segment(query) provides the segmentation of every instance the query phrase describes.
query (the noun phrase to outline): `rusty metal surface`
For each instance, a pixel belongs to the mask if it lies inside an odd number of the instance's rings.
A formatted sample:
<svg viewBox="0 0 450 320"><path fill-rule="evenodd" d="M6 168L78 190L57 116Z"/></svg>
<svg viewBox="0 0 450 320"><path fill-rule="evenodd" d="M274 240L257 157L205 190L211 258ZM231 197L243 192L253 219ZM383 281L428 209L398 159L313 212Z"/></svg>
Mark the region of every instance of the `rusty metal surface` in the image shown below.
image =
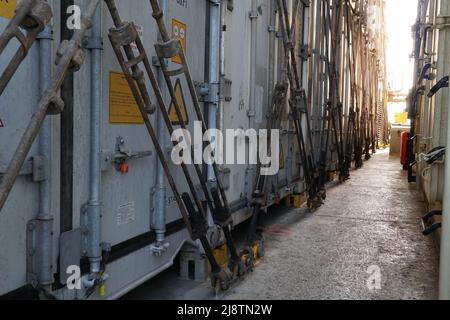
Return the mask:
<svg viewBox="0 0 450 320"><path fill-rule="evenodd" d="M293 211L280 217L266 230L267 244L267 256L256 272L251 275L239 286L230 291L225 299L437 299L438 269L438 256L432 239L421 236L420 218L426 209L421 194L404 182L405 174L401 169L397 158L389 158L388 152L381 152L360 171L354 173L353 177L347 184L329 188L328 193L329 201L314 214L309 214L302 210ZM367 286L368 268L373 265L379 266L381 270L382 290L370 290Z"/></svg>

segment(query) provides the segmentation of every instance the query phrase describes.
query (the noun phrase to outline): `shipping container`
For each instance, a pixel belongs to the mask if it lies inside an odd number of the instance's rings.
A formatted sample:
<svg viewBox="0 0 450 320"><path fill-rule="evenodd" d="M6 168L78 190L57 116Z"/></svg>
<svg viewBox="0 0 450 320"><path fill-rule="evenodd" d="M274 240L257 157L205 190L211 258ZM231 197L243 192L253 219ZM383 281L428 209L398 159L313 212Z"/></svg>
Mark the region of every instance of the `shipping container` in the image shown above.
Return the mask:
<svg viewBox="0 0 450 320"><path fill-rule="evenodd" d="M82 43L87 57L79 71L67 76L61 88L60 95L65 105L61 114L48 116L39 136L29 153L0 216L0 242L5 244L0 251L0 296L26 291L30 287L45 287L48 293L59 299L116 299L171 267L179 256L180 270L185 270L192 259L197 263L197 278L206 280L206 263L200 243L191 239L183 221L176 199L164 174L155 146L149 138L142 116L109 40L110 29L114 25L107 6L102 0L94 19L94 29L88 32ZM227 130L267 129L276 86L286 80L286 63L277 1L265 0L232 1L188 0L159 0L170 34L181 40L204 115L210 129L218 129L225 136ZM54 63L62 41L70 38L74 32L70 25L80 12L85 13L91 1L63 1L48 1L53 13L53 20L39 35L24 61L0 98L0 178L4 175L43 92L57 67ZM294 44L301 84L306 91L314 132L314 153L319 158L320 135L335 129L322 125L327 103L327 66L324 60L331 52L326 37L320 37L318 18L323 17L319 1L300 2L296 18ZM295 122L287 98L280 105L278 125L280 132L280 173L270 178L266 202L262 207L263 211L291 196L306 193L304 162L297 142ZM225 188L236 226L250 219L253 213L255 184L258 166L248 163L252 155L250 139L236 139L236 150L245 145L247 164L220 164L218 178ZM139 0L132 1L116 0L121 19L134 23L156 75L172 123L178 128L180 124L162 73L155 46L161 38L149 1ZM89 252L97 250L90 241L96 236L101 248L105 282L94 291L68 289L67 282L73 272L72 266L80 266L85 287L91 262ZM351 72L348 68L350 40L343 31L341 49L342 68L338 86L342 100L341 137L345 138L351 106ZM183 122L193 137L197 120L187 81L181 75L172 79L178 103L183 113ZM379 94L371 106L373 130L384 129L384 76L382 70L379 75ZM159 111L150 117L165 155L170 159L173 144ZM4 30L13 17L10 6L17 5L16 0L5 4L0 1L0 30ZM181 167L170 162L169 167L181 192L189 190ZM214 248L223 245L225 240L209 217L209 240ZM7 65L19 45L15 39L0 56L0 71ZM325 169L333 172L339 170L337 149L327 151L332 159ZM100 211L100 229L93 233L89 218ZM203 165L204 173L211 185L216 179L209 166ZM165 61L172 70L182 65L178 56ZM358 83L361 96L367 95L364 84L370 80L361 78ZM153 90L149 90L151 102L157 100ZM195 176L195 169L190 165L190 175ZM295 1L286 1L291 10ZM308 133L305 121L303 130L306 137ZM378 139L387 134L379 131Z"/></svg>

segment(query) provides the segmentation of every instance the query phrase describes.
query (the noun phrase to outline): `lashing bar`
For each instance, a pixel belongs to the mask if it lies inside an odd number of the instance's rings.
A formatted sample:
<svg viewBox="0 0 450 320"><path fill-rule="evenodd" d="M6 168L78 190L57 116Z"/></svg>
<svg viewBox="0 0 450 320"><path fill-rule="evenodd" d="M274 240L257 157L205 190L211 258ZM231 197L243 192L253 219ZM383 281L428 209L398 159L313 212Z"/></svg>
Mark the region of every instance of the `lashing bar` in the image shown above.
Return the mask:
<svg viewBox="0 0 450 320"><path fill-rule="evenodd" d="M185 223L190 231L191 238L195 240L200 240L210 263L213 267L212 279L215 286L218 281L221 288L225 288L232 279L227 277L231 272L219 269L210 245L206 237L206 214L204 210L203 205L199 198L194 184L189 171L185 164L181 165L182 169L195 203L195 207L188 192L181 197L168 166L167 160L157 139L153 138L154 130L149 122L148 128L158 152L157 152L164 169L170 185L174 193ZM148 76L151 82L153 88L163 117L167 128L172 135L174 129L169 117L165 103L155 76L150 64L141 40L139 36L136 36L133 42L135 42ZM129 61L135 61L136 58L129 45L122 47L114 41L114 37L110 36L111 42L120 64L128 80L129 86L133 88L132 91L137 101L142 101L136 88L135 85L131 79L130 64L127 65L121 49L123 48ZM116 25L122 27L123 23L118 15L118 11L113 0L106 0L110 13L116 15L113 19ZM202 178L201 168L196 165L196 171L200 179L202 188L208 203L214 212L207 187L205 182ZM143 115L147 121L148 115ZM137 31L130 32L137 35ZM177 110L179 118L181 112ZM133 68L140 69L137 65ZM114 30L111 30L111 34L114 34ZM131 24L133 29L135 27Z"/></svg>
<svg viewBox="0 0 450 320"><path fill-rule="evenodd" d="M32 45L40 32L44 30L44 29L50 21L53 15L51 8L48 3L42 0L23 0L19 5L13 18L0 36L0 55L2 55L5 49L11 40L15 38L19 41L20 47L4 70L0 78L0 96L1 96L20 65L27 55ZM21 28L25 29L27 35L24 35L20 29Z"/></svg>

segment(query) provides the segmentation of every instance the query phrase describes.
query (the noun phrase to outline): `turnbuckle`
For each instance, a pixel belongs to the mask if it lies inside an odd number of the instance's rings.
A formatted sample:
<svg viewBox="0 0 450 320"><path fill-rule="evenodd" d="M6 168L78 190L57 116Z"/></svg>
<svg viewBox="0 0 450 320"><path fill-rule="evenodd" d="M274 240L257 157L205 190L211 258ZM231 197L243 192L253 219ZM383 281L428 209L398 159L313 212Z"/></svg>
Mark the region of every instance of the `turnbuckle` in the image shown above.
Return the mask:
<svg viewBox="0 0 450 320"><path fill-rule="evenodd" d="M67 53L72 51L74 52L71 58L71 62L68 71L75 72L79 71L81 67L84 63L86 58L86 52L73 40L65 40L61 42L56 54L55 65L59 66L65 57L66 57Z"/></svg>

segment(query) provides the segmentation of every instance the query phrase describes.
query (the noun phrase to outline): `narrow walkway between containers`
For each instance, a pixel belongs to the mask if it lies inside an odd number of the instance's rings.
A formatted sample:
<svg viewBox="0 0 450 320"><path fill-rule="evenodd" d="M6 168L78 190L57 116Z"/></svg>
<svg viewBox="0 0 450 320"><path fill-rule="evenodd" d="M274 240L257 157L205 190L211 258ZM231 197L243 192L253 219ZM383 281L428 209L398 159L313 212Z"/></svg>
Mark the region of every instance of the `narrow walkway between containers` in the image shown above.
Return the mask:
<svg viewBox="0 0 450 320"><path fill-rule="evenodd" d="M327 203L314 214L306 214L301 211L293 211L283 216L267 229L267 256L257 270L226 297L233 299L436 299L438 284L438 256L433 240L422 235L420 218L426 211L421 193L415 190L413 185L409 186L397 158L391 158L387 150L380 152L360 170L352 172L352 179L346 183L329 189ZM381 290L377 282L378 270L381 276Z"/></svg>
<svg viewBox="0 0 450 320"><path fill-rule="evenodd" d="M433 239L422 236L421 217L426 211L421 193L415 190L415 186L406 184L406 173L402 171L398 158L389 156L389 151L381 151L360 170L352 172L352 178L344 184L330 186L326 204L313 214L305 210L277 209L268 216L266 235L266 257L253 273L226 294L224 299L392 299L436 299L438 295L438 256ZM175 267L132 292L124 299L214 299L207 283L201 284L177 279ZM236 237L240 236L238 228Z"/></svg>

